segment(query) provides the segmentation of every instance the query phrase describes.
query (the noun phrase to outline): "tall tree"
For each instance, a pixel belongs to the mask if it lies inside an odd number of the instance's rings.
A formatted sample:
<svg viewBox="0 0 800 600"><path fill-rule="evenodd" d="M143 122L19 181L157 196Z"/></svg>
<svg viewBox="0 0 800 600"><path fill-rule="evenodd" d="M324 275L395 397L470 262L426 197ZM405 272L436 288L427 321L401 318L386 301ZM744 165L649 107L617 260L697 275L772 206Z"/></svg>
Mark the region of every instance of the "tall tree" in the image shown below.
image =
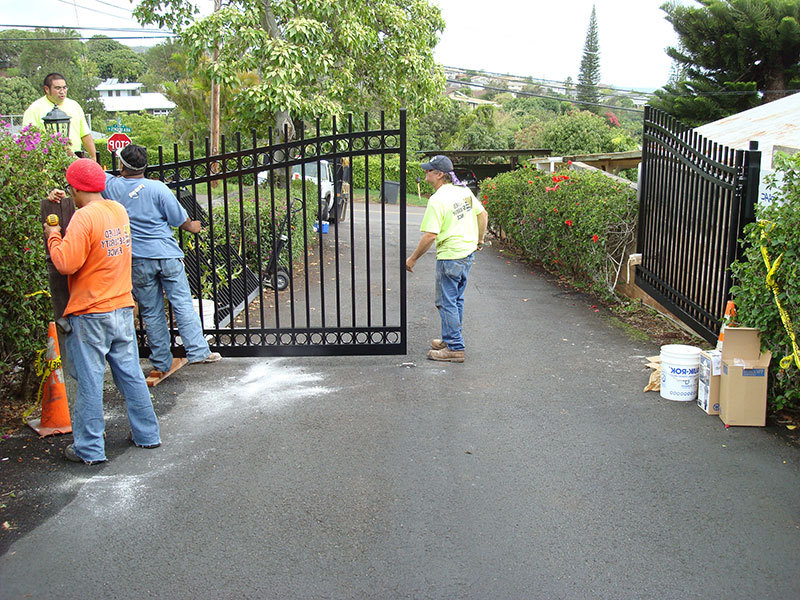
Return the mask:
<svg viewBox="0 0 800 600"><path fill-rule="evenodd" d="M83 45L80 41L78 32L71 29L35 29L23 43L18 58L18 66L20 74L28 79L33 87L43 95L43 79L48 73L59 72L65 76L69 87L69 97L80 103L86 113L94 118L104 118L106 114L95 87L97 80L93 73L94 65L86 58Z"/></svg>
<svg viewBox="0 0 800 600"><path fill-rule="evenodd" d="M782 97L800 85L800 0L696 0L700 7L685 6L673 0L661 6L681 40L678 47L668 47L667 54L675 60L677 77L656 93L656 98L651 104L668 112L688 125L702 124Z"/></svg>
<svg viewBox="0 0 800 600"><path fill-rule="evenodd" d="M19 77L11 77L7 78L2 78L2 83L0 86L0 115L22 115L28 106L41 95L26 79Z"/></svg>
<svg viewBox="0 0 800 600"><path fill-rule="evenodd" d="M183 75L182 67L183 61L181 54L183 49L179 41L172 39L168 39L161 43L151 47L143 54L147 67L140 80L150 91L163 91L165 82L176 83Z"/></svg>
<svg viewBox="0 0 800 600"><path fill-rule="evenodd" d="M414 109L432 106L441 95L444 79L440 68L435 65L432 51L444 26L440 11L426 0L327 0L231 0L222 9L203 19L195 20L197 9L192 0L143 0L134 11L140 22L167 25L179 34L192 66L232 91L241 81L241 73L256 74L255 84L238 89L232 98L242 125L262 129L265 124L273 124L279 132L284 125L291 126L292 118L341 113L349 109L383 108L391 110L404 106ZM208 60L215 48L220 48L216 61Z"/></svg>
<svg viewBox="0 0 800 600"><path fill-rule="evenodd" d="M600 80L599 49L596 9L593 5L588 28L578 77L577 94L577 101L596 104L600 101L600 95L598 87ZM593 110L597 108L589 104L586 109Z"/></svg>
<svg viewBox="0 0 800 600"><path fill-rule="evenodd" d="M0 68L7 69L18 69L19 57L24 47L25 42L20 40L30 37L32 32L15 29L7 29L0 31Z"/></svg>
<svg viewBox="0 0 800 600"><path fill-rule="evenodd" d="M140 76L145 72L147 66L143 57L135 52L129 47L124 45L117 41L102 35L96 35L86 42L85 46L87 59L96 65L96 75L101 79L115 78L122 81L138 81Z"/></svg>

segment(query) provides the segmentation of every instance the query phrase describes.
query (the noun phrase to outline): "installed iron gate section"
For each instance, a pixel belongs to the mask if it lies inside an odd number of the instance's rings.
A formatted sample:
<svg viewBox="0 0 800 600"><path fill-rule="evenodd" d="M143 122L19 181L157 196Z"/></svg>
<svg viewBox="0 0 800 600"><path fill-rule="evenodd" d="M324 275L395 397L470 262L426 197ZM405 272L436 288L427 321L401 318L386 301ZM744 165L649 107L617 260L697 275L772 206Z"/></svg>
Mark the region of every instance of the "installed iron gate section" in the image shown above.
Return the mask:
<svg viewBox="0 0 800 600"><path fill-rule="evenodd" d="M158 148L158 163L147 167L147 177L163 180L177 195L193 220L200 220L204 228L199 237L179 230L188 277L210 347L226 356L279 356L402 354L407 353L406 266L406 112L400 111L397 127L387 127L383 112L377 129L364 114L363 129L357 130L350 116L343 131L339 131L336 118L324 134L317 119L314 137L304 137L304 125L298 127L299 139L285 143L273 142L274 131L268 130L266 145L260 145L254 132L248 147L243 147L241 136L236 134L232 151L222 138L220 154L211 156L207 139L204 156L198 157L190 142L187 159L175 144L171 161L165 161L163 148ZM363 169L365 182L377 171L381 182L386 181L387 159L399 162L399 192L397 204L388 205L380 192L359 189L359 202L354 202L353 170ZM338 201L328 215L318 190L331 190ZM175 355L184 353L172 315L168 314ZM146 330L139 324L140 353L147 356ZM287 277L288 287L280 292L274 284L281 274ZM334 174L332 187L325 185L324 171L329 166ZM319 214L329 221L328 232L316 221ZM315 187L302 183L311 180Z"/></svg>
<svg viewBox="0 0 800 600"><path fill-rule="evenodd" d="M736 150L711 142L665 113L648 106L645 110L642 164L639 186L640 200L637 252L642 254L642 264L636 268L636 283L706 340L713 343L717 337L732 283L729 267L740 255L739 241L745 224L753 220L759 180L760 154L752 143L749 151Z"/></svg>

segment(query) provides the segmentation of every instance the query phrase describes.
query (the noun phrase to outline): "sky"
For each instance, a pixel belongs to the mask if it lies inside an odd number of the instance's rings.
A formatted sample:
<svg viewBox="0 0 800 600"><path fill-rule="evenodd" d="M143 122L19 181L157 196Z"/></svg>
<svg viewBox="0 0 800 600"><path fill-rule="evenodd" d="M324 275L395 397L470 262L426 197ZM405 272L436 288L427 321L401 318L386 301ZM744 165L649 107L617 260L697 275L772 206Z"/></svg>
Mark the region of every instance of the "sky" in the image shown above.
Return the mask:
<svg viewBox="0 0 800 600"><path fill-rule="evenodd" d="M666 0L430 0L440 7L447 26L435 51L436 61L446 66L459 67L562 81L568 77L577 80L593 4L596 8L601 83L615 87L645 90L662 87L668 82L672 61L665 53L665 47L677 45L677 36L660 7Z"/></svg>
<svg viewBox="0 0 800 600"><path fill-rule="evenodd" d="M601 83L615 87L649 90L663 86L669 78L671 59L665 54L665 47L676 44L677 38L660 7L666 0L429 0L440 7L447 25L434 52L437 62L446 66L488 71L562 81L568 77L577 80L592 7L596 6L597 14ZM0 30L12 25L95 27L141 27L131 17L132 4L127 0L36 0L30 4L19 0L0 0ZM146 34L85 30L84 35L137 36ZM129 45L154 45L160 39L120 41ZM202 0L201 4L211 6L211 0Z"/></svg>

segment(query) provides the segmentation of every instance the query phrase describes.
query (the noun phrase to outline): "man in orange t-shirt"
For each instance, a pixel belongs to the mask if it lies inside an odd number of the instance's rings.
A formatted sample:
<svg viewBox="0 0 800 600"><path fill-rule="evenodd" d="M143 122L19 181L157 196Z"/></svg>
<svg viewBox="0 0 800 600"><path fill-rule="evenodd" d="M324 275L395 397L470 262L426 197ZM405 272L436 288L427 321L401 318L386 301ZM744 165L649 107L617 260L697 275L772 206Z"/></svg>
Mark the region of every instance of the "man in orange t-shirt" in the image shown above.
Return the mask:
<svg viewBox="0 0 800 600"><path fill-rule="evenodd" d="M64 313L72 330L66 337L66 345L78 384L72 419L74 443L65 448L64 455L69 461L93 464L105 462L103 399L103 380L106 360L110 365L115 382L125 398L128 417L131 426L130 441L139 447L155 448L161 445L158 422L140 364L133 320L130 225L125 208L117 202L105 199L100 194L105 188L105 173L97 163L89 159L78 159L65 172L70 194L78 210L70 221L67 233L62 239L60 226L44 226L47 244L53 264L60 273L67 275L70 297Z"/></svg>

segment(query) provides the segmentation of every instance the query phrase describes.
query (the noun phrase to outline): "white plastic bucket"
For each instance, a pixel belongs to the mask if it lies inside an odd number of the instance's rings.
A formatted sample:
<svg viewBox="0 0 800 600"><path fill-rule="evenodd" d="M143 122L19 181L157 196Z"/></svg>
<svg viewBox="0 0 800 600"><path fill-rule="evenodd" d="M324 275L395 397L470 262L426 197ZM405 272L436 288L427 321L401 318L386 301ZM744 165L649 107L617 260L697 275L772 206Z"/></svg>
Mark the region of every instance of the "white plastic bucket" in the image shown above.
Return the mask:
<svg viewBox="0 0 800 600"><path fill-rule="evenodd" d="M660 394L662 398L675 401L693 401L697 400L698 385L700 349L692 346L676 344L661 346L660 358L661 362L661 381Z"/></svg>

